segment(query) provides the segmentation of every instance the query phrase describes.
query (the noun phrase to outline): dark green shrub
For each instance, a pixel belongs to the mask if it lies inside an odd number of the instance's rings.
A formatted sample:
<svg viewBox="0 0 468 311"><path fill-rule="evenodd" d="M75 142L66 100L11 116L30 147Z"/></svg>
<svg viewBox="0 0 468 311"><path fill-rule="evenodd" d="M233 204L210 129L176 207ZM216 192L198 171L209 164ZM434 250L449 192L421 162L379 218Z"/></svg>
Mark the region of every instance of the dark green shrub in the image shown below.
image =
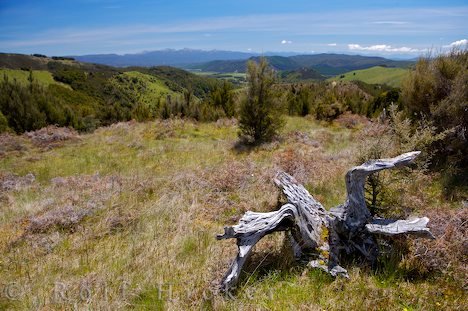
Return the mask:
<svg viewBox="0 0 468 311"><path fill-rule="evenodd" d="M291 85L290 91L288 93L287 97L288 113L291 115L298 115L305 116L311 113L311 109L312 101L311 91L310 87L300 85L300 86Z"/></svg>
<svg viewBox="0 0 468 311"><path fill-rule="evenodd" d="M239 136L243 141L249 144L257 144L271 140L279 131L284 123L281 114L281 109L273 92L273 87L276 81L275 71L269 67L265 58L262 58L258 64L250 60L247 65L247 72L248 88L246 97L242 99L240 107Z"/></svg>
<svg viewBox="0 0 468 311"><path fill-rule="evenodd" d="M225 116L229 118L235 116L235 107L233 98L232 93L233 88L231 83L225 80L222 85L215 85L209 94L209 101L215 109L221 108Z"/></svg>
<svg viewBox="0 0 468 311"><path fill-rule="evenodd" d="M46 125L47 116L40 108L38 101L42 100L41 88L39 86L32 83L29 87L25 87L14 81L10 83L6 77L0 84L0 112L6 117L10 128L19 133L40 128Z"/></svg>

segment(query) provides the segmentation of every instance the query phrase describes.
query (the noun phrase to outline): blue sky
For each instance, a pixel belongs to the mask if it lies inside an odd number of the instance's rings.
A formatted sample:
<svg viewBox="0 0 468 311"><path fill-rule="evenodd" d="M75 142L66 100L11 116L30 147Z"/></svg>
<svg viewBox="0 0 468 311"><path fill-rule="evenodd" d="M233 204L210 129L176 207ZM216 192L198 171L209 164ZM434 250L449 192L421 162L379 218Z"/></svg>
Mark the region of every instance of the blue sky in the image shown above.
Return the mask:
<svg viewBox="0 0 468 311"><path fill-rule="evenodd" d="M430 50L440 51L456 45L466 47L468 36L468 2L451 0L441 1L404 1L380 0L368 1L258 0L158 1L136 0L132 1L112 0L0 0L0 52L41 53L49 55L73 55L103 53L131 53L169 48L210 49L260 52L265 51L290 51L306 53L339 52L378 55L401 55L414 56L426 53Z"/></svg>

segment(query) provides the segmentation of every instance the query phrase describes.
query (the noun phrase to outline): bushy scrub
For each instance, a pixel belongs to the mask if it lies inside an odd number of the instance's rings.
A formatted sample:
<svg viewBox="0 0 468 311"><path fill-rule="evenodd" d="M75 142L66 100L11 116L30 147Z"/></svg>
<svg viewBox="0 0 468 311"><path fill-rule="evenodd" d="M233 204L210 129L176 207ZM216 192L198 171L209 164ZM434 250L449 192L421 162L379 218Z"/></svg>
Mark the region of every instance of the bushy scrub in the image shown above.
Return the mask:
<svg viewBox="0 0 468 311"><path fill-rule="evenodd" d="M449 131L444 139L433 145L436 156L434 160L434 167L439 168L447 172L446 177L446 184L447 194L453 193L457 186L465 187L468 182L468 92L468 50L454 50L446 55L440 55L434 58L423 58L418 61L415 69L404 84L402 90L404 109L415 124L426 118L433 123L437 133Z"/></svg>
<svg viewBox="0 0 468 311"><path fill-rule="evenodd" d="M409 119L404 117L404 112L397 111L397 107L394 105L389 108L389 118L368 126L360 135L365 139L358 155L357 163L361 163L373 159L392 157L403 153L417 150L422 151L422 155L418 158L412 170L405 169L389 173L385 172L374 173L368 177L366 185L366 196L367 202L372 214L381 216L392 217L407 217L411 212L411 205L403 206L401 192L410 183L414 183L420 175L425 173L433 157L433 151L430 147L436 142L444 139L447 133L436 133L436 128L431 121L423 120L414 126Z"/></svg>
<svg viewBox="0 0 468 311"><path fill-rule="evenodd" d="M320 120L332 121L341 115L346 112L350 112L370 117L378 116L380 114L392 104L398 104L400 100L399 91L385 86L376 85L372 86L359 81L351 82L316 82L300 84L292 84L287 87L280 87L281 92L286 93L286 104L289 115L311 115Z"/></svg>

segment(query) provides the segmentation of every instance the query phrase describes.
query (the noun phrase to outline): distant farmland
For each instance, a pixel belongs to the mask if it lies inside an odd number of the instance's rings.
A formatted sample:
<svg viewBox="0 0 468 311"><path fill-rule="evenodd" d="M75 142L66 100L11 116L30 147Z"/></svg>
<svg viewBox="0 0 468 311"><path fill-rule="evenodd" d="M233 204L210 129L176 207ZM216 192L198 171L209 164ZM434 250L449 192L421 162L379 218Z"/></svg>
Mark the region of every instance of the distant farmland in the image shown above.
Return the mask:
<svg viewBox="0 0 468 311"><path fill-rule="evenodd" d="M350 81L357 80L362 81L369 84L386 84L393 87L400 87L404 78L406 77L409 71L408 69L400 68L391 68L379 66L375 66L367 69L351 71L334 77L329 79L329 81Z"/></svg>
<svg viewBox="0 0 468 311"><path fill-rule="evenodd" d="M241 72L232 72L226 73L207 71L198 71L194 70L189 72L202 76L226 80L232 82L230 83L238 84L242 84L246 82L246 74Z"/></svg>

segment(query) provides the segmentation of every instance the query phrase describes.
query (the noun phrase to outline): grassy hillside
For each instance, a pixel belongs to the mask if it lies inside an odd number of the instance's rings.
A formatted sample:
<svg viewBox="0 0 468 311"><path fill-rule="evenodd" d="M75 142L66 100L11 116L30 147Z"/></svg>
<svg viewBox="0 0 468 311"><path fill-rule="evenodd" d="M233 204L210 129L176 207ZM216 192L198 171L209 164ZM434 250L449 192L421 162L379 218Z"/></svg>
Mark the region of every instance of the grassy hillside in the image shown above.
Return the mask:
<svg viewBox="0 0 468 311"><path fill-rule="evenodd" d="M18 54L6 53L0 53L0 68L17 69L26 69L39 70L47 70L47 65L51 60L51 58L38 57L29 55Z"/></svg>
<svg viewBox="0 0 468 311"><path fill-rule="evenodd" d="M26 70L22 70L8 69L0 68L0 76L2 79L5 75L8 79L12 80L16 79L20 84L25 85L29 85L30 72ZM33 79L41 85L46 87L50 85L50 84L54 84L62 86L71 89L69 85L55 81L52 74L48 71L42 70L33 70L32 75Z"/></svg>
<svg viewBox="0 0 468 311"><path fill-rule="evenodd" d="M209 109L197 109L201 100L207 98L214 87L222 83L218 80L193 74L183 70L167 66L147 68L135 67L123 69L102 65L82 63L69 59L53 58L15 54L0 54L0 114L0 119L9 126L2 126L2 131L9 129L18 132L34 130L50 124L57 124L61 126L70 126L81 131L90 131L99 126L132 119L145 120L174 115L186 115L190 113L192 117L200 119L208 115ZM32 70L32 84L29 80L29 71ZM184 96L189 96L189 101L183 100Z"/></svg>
<svg viewBox="0 0 468 311"><path fill-rule="evenodd" d="M231 122L204 124L188 122L179 119L146 123L119 123L86 135L67 135L68 140L47 143L36 136L2 136L0 163L0 256L0 276L2 286L14 284L9 296L0 295L0 309L90 309L187 310L191 309L234 310L242 309L295 310L409 310L466 309L463 290L450 280L445 281L434 276L418 278L397 262L383 260L375 271L352 263L349 268L350 280L338 279L334 281L324 273L293 262L282 233L273 234L260 242L242 277L239 289L231 298L212 293L215 284L219 281L236 252L235 240L215 241L215 234L222 233L224 224L233 224L246 210L269 211L276 209L278 193L271 180L277 169L286 170L298 178L327 209L345 200L344 175L347 169L356 163L356 156L372 131L322 125L307 118L288 118L282 141L248 152L239 152L233 149L236 139L237 128ZM440 191L436 179L424 178L415 183L410 183L398 193L413 205L428 207L443 207L449 210L452 206L440 200ZM172 299L168 299L169 285L172 291ZM65 288L67 296L59 295Z"/></svg>
<svg viewBox="0 0 468 311"><path fill-rule="evenodd" d="M132 97L143 103L151 105L156 105L167 96L172 96L174 97L180 95L172 90L161 80L154 76L136 71L129 71L116 76L111 81L112 83L122 89L124 89L128 92L132 93Z"/></svg>
<svg viewBox="0 0 468 311"><path fill-rule="evenodd" d="M156 66L158 67L144 68L135 68L139 70L138 71L149 74L158 78L164 81L167 86L172 90L176 92L183 93L183 91L188 89L192 90L195 96L200 97L205 97L210 90L215 85L219 83L219 81L213 78L200 76L181 69L176 68L167 66Z"/></svg>
<svg viewBox="0 0 468 311"><path fill-rule="evenodd" d="M310 80L323 80L326 78L317 71L313 69L302 68L295 71L284 71L280 73L281 80L287 82L296 82Z"/></svg>
<svg viewBox="0 0 468 311"><path fill-rule="evenodd" d="M248 60L259 61L260 57L252 57L247 60L246 59L240 60L217 60L201 64L190 65L190 69L195 69L203 71L214 72L226 73L233 72L238 72L245 73L247 68L246 63L247 65ZM287 70L288 71L299 69L299 65L289 57L275 56L268 56L264 57L268 60L269 65L279 71Z"/></svg>
<svg viewBox="0 0 468 311"><path fill-rule="evenodd" d="M215 72L222 73L237 72L246 73L246 68L247 60L228 60L230 61L222 60L211 61L206 63L196 64L187 67L192 70L197 70L205 72Z"/></svg>
<svg viewBox="0 0 468 311"><path fill-rule="evenodd" d="M347 72L334 77L329 79L329 81L360 81L364 82L368 84L385 84L389 86L396 87L401 87L401 84L405 77L407 77L409 73L409 69L397 68L391 68L379 66L376 66L371 68Z"/></svg>
<svg viewBox="0 0 468 311"><path fill-rule="evenodd" d="M328 76L339 74L349 71L369 68L375 66L381 66L401 68L405 68L415 63L411 61L397 61L379 57L355 55L335 54L331 54L323 53L325 54L305 55L301 55L289 57L298 64L303 67L313 68L322 74Z"/></svg>

